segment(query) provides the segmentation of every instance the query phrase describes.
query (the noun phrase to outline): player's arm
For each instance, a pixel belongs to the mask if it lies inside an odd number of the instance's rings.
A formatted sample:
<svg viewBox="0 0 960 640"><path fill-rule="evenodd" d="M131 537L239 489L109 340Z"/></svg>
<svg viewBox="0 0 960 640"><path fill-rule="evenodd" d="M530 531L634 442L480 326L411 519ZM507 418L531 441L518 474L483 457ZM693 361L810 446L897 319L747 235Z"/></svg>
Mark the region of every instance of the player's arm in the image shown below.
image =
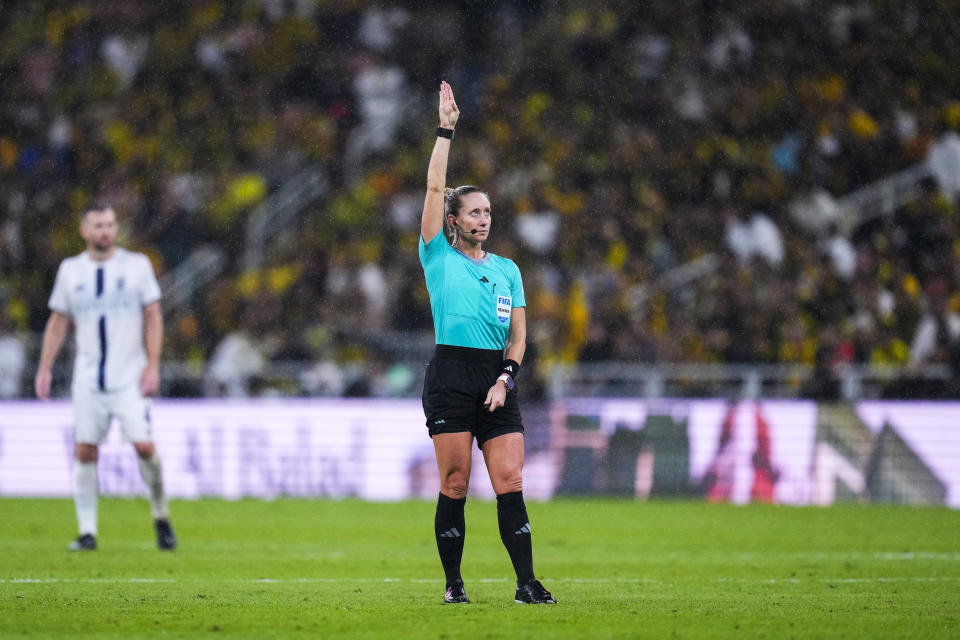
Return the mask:
<svg viewBox="0 0 960 640"><path fill-rule="evenodd" d="M505 360L512 360L519 365L522 361L525 353L526 341L525 307L514 307L511 312L511 318L509 327ZM506 394L510 392L507 381L499 378L488 391L485 404L491 412L505 404ZM513 381L513 376L511 376L511 384Z"/></svg>
<svg viewBox="0 0 960 640"><path fill-rule="evenodd" d="M421 233L424 243L428 243L442 230L443 224L444 194L449 152L452 140L437 136L428 169L427 180L427 187L421 223ZM442 81L439 93L439 127L453 130L459 117L459 110L455 102L453 93L449 83Z"/></svg>
<svg viewBox="0 0 960 640"><path fill-rule="evenodd" d="M140 385L141 392L146 396L154 395L159 390L159 373L160 357L162 349L163 331L163 318L159 300L147 305L143 308L144 340L147 357L147 364L141 376Z"/></svg>
<svg viewBox="0 0 960 640"><path fill-rule="evenodd" d="M70 326L71 320L70 316L52 310L43 334L40 358L34 383L35 392L38 398L45 400L49 400L52 381L52 367L62 346Z"/></svg>

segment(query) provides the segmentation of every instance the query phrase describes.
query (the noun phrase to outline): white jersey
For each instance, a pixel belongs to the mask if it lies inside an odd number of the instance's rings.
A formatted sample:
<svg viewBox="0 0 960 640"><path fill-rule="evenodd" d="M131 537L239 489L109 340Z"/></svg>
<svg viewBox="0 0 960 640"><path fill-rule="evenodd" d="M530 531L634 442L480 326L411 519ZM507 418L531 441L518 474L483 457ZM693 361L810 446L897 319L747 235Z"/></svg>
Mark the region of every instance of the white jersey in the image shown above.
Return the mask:
<svg viewBox="0 0 960 640"><path fill-rule="evenodd" d="M73 382L74 388L102 391L116 391L138 384L147 360L144 341L143 308L161 298L161 292L151 264L145 255L117 248L112 256L104 262L94 262L87 252L65 259L60 265L49 301L49 309L72 317L76 328L76 353Z"/></svg>

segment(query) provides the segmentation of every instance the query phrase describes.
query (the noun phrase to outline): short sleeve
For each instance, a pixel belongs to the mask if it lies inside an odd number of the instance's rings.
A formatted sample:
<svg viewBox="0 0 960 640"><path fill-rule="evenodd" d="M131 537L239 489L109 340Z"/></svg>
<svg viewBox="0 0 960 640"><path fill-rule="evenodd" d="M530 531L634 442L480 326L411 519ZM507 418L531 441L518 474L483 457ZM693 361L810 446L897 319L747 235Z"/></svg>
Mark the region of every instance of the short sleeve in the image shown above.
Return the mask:
<svg viewBox="0 0 960 640"><path fill-rule="evenodd" d="M522 278L520 271L516 264L511 261L514 272L514 283L511 289L513 293L513 298L512 307L526 307Z"/></svg>
<svg viewBox="0 0 960 640"><path fill-rule="evenodd" d="M447 243L442 231L434 236L428 244L424 242L422 235L419 238L419 255L421 263L425 268L431 263L435 261L442 253L443 248Z"/></svg>
<svg viewBox="0 0 960 640"><path fill-rule="evenodd" d="M48 302L48 306L51 310L64 315L71 315L67 277L66 274L65 263L61 261L56 277L53 289Z"/></svg>
<svg viewBox="0 0 960 640"><path fill-rule="evenodd" d="M141 306L147 306L157 301L161 298L161 291L153 269L152 264L146 256L141 256L143 273L143 285L140 292L141 300Z"/></svg>

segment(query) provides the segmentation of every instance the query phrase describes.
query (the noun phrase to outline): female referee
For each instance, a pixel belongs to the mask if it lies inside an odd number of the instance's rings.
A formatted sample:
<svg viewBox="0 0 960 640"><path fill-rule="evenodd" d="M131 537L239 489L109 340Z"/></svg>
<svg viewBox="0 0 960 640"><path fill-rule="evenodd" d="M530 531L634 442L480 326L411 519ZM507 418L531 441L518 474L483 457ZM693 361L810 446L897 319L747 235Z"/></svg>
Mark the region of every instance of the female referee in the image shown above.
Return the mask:
<svg viewBox="0 0 960 640"><path fill-rule="evenodd" d="M487 195L471 185L445 189L449 152L459 114L451 86L442 81L439 94L439 128L429 164L419 251L430 299L437 345L424 379L423 403L428 431L433 440L441 482L435 519L436 542L446 579L445 603L468 603L460 571L465 532L464 509L471 469L471 450L474 437L481 451L495 492L500 533L517 575L516 603L528 604L556 603L555 599L534 577L530 528L522 493L522 468L524 460L523 428L515 384L525 350L525 302L520 273L514 262L481 249L491 229L491 208ZM442 232L446 223L450 243Z"/></svg>

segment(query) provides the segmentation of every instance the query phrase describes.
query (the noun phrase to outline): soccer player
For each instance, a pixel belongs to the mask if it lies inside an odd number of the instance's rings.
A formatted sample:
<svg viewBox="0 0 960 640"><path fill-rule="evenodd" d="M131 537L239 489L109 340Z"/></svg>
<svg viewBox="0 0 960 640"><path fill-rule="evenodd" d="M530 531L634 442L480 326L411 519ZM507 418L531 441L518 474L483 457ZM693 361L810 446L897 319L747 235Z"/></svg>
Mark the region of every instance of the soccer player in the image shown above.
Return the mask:
<svg viewBox="0 0 960 640"><path fill-rule="evenodd" d="M472 459L471 451L474 437L482 453L496 495L500 534L518 578L515 602L537 604L557 602L534 576L530 527L522 492L522 469L524 458L523 428L515 382L525 350L525 301L520 272L513 261L487 252L481 248L491 229L491 206L486 194L469 184L452 189L445 189L448 156L459 113L451 87L444 81L440 87L438 136L429 163L419 251L431 303L437 345L425 375L423 402L427 427L433 441L441 482L435 519L436 541L446 580L445 603L469 603L460 572L465 533L464 510ZM450 243L442 232L446 223L451 239Z"/></svg>
<svg viewBox="0 0 960 640"><path fill-rule="evenodd" d="M45 329L35 384L36 395L43 400L49 400L52 376L51 370L72 321L76 329L76 351L71 392L75 417L74 495L79 535L69 546L70 551L85 551L97 549L98 445L105 440L113 416L118 419L125 439L132 442L138 456L141 474L148 490L159 550L176 549L177 541L170 523L168 505L163 486L161 462L151 438L150 396L158 391L163 322L159 299L161 292L148 257L119 248L116 243L118 226L114 210L109 205L93 204L82 212L79 231L86 243L86 251L61 262L49 301L51 313Z"/></svg>

